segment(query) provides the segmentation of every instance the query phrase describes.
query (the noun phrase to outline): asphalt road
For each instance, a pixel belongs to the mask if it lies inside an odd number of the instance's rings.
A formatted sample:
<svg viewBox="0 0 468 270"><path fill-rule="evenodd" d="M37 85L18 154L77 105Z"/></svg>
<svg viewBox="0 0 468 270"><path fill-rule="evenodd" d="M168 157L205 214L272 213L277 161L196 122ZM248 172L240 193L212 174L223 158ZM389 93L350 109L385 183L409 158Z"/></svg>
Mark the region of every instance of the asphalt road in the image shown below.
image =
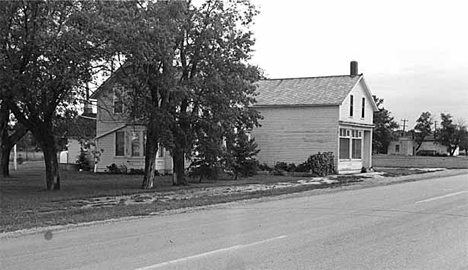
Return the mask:
<svg viewBox="0 0 468 270"><path fill-rule="evenodd" d="M163 215L87 227L77 228L11 238L1 239L0 252L0 269L120 269L139 270L162 269L407 269L468 270L468 175L442 178L312 196L306 196L307 192L295 197L235 203L187 213Z"/></svg>

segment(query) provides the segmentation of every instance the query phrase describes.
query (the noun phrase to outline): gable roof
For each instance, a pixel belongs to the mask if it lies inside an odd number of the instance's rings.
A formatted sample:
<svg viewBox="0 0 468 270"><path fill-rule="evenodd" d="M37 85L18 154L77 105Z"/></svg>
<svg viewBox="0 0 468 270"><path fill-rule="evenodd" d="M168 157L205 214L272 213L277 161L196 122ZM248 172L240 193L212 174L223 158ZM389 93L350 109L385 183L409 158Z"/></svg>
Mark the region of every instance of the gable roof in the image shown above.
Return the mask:
<svg viewBox="0 0 468 270"><path fill-rule="evenodd" d="M257 103L253 106L289 106L293 105L312 106L341 105L344 100L353 89L363 78L362 74L355 76L346 75L338 76L310 77L302 78L270 79L259 81L257 90L258 96L256 96ZM372 97L366 84L364 87L369 94L372 101Z"/></svg>

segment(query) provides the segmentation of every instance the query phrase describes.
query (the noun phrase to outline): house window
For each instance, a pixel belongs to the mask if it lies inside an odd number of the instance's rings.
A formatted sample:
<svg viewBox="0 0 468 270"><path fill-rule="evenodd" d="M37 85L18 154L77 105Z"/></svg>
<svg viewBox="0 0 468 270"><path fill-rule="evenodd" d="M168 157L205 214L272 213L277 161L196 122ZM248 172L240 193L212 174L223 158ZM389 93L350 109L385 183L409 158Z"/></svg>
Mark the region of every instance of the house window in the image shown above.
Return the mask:
<svg viewBox="0 0 468 270"><path fill-rule="evenodd" d="M354 116L353 115L353 113L354 99L353 95L350 95L350 117Z"/></svg>
<svg viewBox="0 0 468 270"><path fill-rule="evenodd" d="M125 156L125 132L120 131L122 132L116 132L115 145L115 156Z"/></svg>
<svg viewBox="0 0 468 270"><path fill-rule="evenodd" d="M362 101L361 116L363 118L365 118L365 99L363 96Z"/></svg>
<svg viewBox="0 0 468 270"><path fill-rule="evenodd" d="M113 89L113 111L116 115L117 114L123 113L124 109L124 102L123 97L124 89L122 86L118 85L116 85Z"/></svg>
<svg viewBox="0 0 468 270"><path fill-rule="evenodd" d="M361 159L362 157L362 140L360 139L353 139L352 142L352 159Z"/></svg>
<svg viewBox="0 0 468 270"><path fill-rule="evenodd" d="M132 132L131 135L132 135L131 140L131 156L140 156L140 136L139 132Z"/></svg>
<svg viewBox="0 0 468 270"><path fill-rule="evenodd" d="M358 130L340 128L339 154L339 159L362 159L362 131Z"/></svg>
<svg viewBox="0 0 468 270"><path fill-rule="evenodd" d="M399 153L400 149L400 145L395 145L395 152L398 153Z"/></svg>
<svg viewBox="0 0 468 270"><path fill-rule="evenodd" d="M340 154L339 159L348 159L350 158L349 153L350 153L349 149L350 139L348 138L340 138Z"/></svg>

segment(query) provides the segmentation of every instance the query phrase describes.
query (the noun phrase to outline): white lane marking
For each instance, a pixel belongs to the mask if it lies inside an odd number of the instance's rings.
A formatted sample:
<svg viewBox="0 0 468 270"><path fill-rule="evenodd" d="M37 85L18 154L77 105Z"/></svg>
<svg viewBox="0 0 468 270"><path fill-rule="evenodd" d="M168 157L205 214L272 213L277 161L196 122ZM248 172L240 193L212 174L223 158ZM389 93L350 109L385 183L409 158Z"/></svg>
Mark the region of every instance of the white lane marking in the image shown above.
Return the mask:
<svg viewBox="0 0 468 270"><path fill-rule="evenodd" d="M453 196L461 194L468 193L468 191L459 191L461 192L457 192L441 196L431 198L415 202L416 203L420 203L432 201L444 198Z"/></svg>
<svg viewBox="0 0 468 270"><path fill-rule="evenodd" d="M183 262L194 259L200 258L206 256L212 255L218 253L235 250L247 247L249 247L281 239L288 237L285 235L277 237L276 237L248 244L231 246L231 247L224 248L208 252L195 255L182 258L165 262L152 265L140 268L134 269L135 270L147 270L154 269L172 264Z"/></svg>

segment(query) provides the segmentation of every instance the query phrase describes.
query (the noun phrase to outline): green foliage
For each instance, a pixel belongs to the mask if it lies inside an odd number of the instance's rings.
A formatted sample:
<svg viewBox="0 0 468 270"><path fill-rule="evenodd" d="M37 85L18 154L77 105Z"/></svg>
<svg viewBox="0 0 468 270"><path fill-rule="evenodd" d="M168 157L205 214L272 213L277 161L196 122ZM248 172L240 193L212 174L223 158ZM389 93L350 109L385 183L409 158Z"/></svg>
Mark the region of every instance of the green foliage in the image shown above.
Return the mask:
<svg viewBox="0 0 468 270"><path fill-rule="evenodd" d="M298 165L293 164L295 163L278 162L274 165L273 174L278 175L283 175L283 172L308 172L314 175L321 176L325 176L333 174L336 174L334 159L334 156L332 152L328 152L320 153L312 155L304 162ZM268 170L268 165L260 165L260 169L270 171L273 169Z"/></svg>
<svg viewBox="0 0 468 270"><path fill-rule="evenodd" d="M173 158L175 176L174 185L184 184L184 158L194 156L194 162L200 170L208 170L218 162L210 152L219 153L218 149L206 150L201 144L206 142L204 136L215 138L228 137L234 130L239 121L248 127L256 126L259 114L249 106L255 102L253 96L255 89L254 82L260 78L261 72L257 67L248 64L254 42L250 28L257 11L250 1L232 1L210 0L199 6L195 6L189 1L149 1L144 9L134 2L103 3L103 11L106 15L107 26L102 33L109 41L109 51L111 62L121 59L116 66L122 66L119 80L130 90L129 111L130 119L146 124L148 140L159 142L170 151ZM151 146L147 144L147 159L153 156ZM220 148L217 144L207 143L213 147ZM214 123L219 126L212 129Z"/></svg>
<svg viewBox="0 0 468 270"><path fill-rule="evenodd" d="M126 166L124 165L117 166L115 163L110 164L112 165L107 166L107 172L113 174L126 174L127 172L128 171Z"/></svg>
<svg viewBox="0 0 468 270"><path fill-rule="evenodd" d="M77 162L82 170L86 171L90 170L91 166L90 167L89 157L89 153L82 148L80 150L80 154L78 157L78 158Z"/></svg>
<svg viewBox="0 0 468 270"><path fill-rule="evenodd" d="M54 133L54 121L60 113L60 109L76 105L83 96L85 84L91 80L93 73L92 63L100 60L103 51L99 43L91 34L95 26L91 14L95 12L94 8L95 2L70 1L5 1L0 6L0 98L7 101L9 108L13 113L18 121L27 129L31 131L43 150L46 170L46 186L48 190L60 188L60 179L58 171L57 150Z"/></svg>
<svg viewBox="0 0 468 270"><path fill-rule="evenodd" d="M393 131L399 127L398 123L394 119L389 111L383 107L384 100L374 96L374 100L379 108L377 112L374 112L373 119L374 126L372 146L374 151L378 153L387 153L388 147L391 141L395 139Z"/></svg>
<svg viewBox="0 0 468 270"><path fill-rule="evenodd" d="M468 131L465 131L462 135L460 142L460 146L459 144L460 150L464 150L465 151L465 155L468 155Z"/></svg>
<svg viewBox="0 0 468 270"><path fill-rule="evenodd" d="M228 139L227 144L226 167L234 173L234 177L237 181L238 176L249 177L254 175L257 173L259 165L255 157L260 150L257 149L257 145L254 139L250 139L244 130L240 130L235 134L233 139Z"/></svg>
<svg viewBox="0 0 468 270"><path fill-rule="evenodd" d="M334 162L334 156L332 152L327 152L321 153L319 152L318 154L312 155L307 159L306 163L312 174L314 174L320 176L326 176L332 174L336 174L336 172Z"/></svg>
<svg viewBox="0 0 468 270"><path fill-rule="evenodd" d="M261 171L265 171L269 172L273 171L273 168L269 167L268 164L265 163L259 164L258 170L259 169Z"/></svg>
<svg viewBox="0 0 468 270"><path fill-rule="evenodd" d="M195 153L191 164L189 170L189 177L199 178L200 183L204 179L208 179L213 180L218 178L219 173L222 169L222 157L224 154L221 144L220 138L214 137L203 136L203 137L200 136L195 148Z"/></svg>
<svg viewBox="0 0 468 270"><path fill-rule="evenodd" d="M436 132L436 142L442 144L440 145L446 146L450 156L453 156L456 150L459 146L463 139L467 131L467 127L462 123L457 124L453 122L452 115L448 114L441 113L441 126Z"/></svg>
<svg viewBox="0 0 468 270"><path fill-rule="evenodd" d="M423 112L417 120L414 128L415 134L414 132L415 138L415 140L417 144L416 152L420 148L424 140L428 135L432 134L432 129L433 121L430 112Z"/></svg>

